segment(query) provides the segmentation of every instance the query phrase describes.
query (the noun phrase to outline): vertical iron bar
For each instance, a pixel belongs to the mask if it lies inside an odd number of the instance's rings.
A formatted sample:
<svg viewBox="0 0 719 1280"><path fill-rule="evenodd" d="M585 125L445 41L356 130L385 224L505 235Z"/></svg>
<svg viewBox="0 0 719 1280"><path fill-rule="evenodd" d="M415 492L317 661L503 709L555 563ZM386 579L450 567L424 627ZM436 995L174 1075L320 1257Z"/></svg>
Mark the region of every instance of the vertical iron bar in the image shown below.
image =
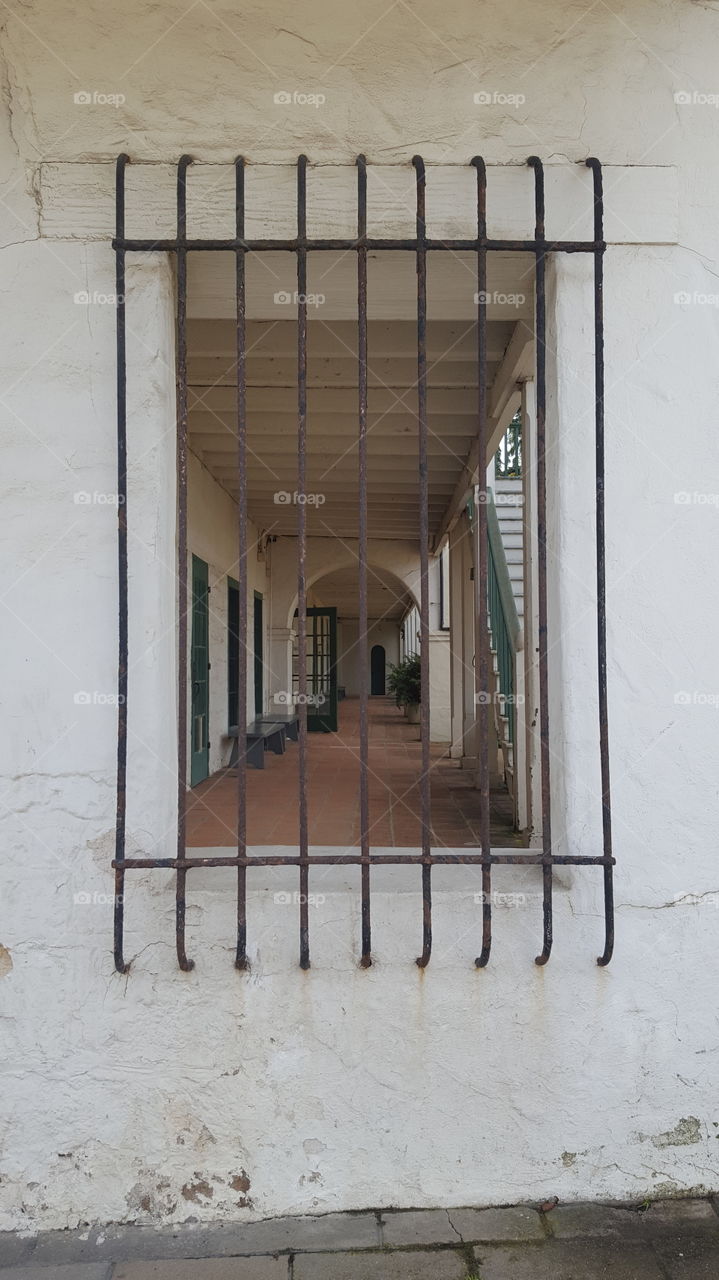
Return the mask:
<svg viewBox="0 0 719 1280"><path fill-rule="evenodd" d="M360 696L360 843L362 863L361 868L361 924L362 944L361 967L371 966L371 938L368 756L369 752L368 713L369 691L367 569L368 551L367 466L368 356L367 291L367 251L365 243L367 232L367 172L365 155L357 157L358 205L358 323L359 501L359 670Z"/></svg>
<svg viewBox="0 0 719 1280"><path fill-rule="evenodd" d="M300 967L305 970L310 969L308 887L309 879L307 790L307 662L306 513L306 443L307 421L307 308L306 183L307 156L299 155L297 165L297 293L298 356L298 487L297 491L298 553L298 675L299 711L299 839L300 861Z"/></svg>
<svg viewBox="0 0 719 1280"><path fill-rule="evenodd" d="M425 188L425 168L423 159L417 155L411 160L416 172L416 225L417 251L416 255L417 291L418 419L419 534L420 544L420 680L421 694L420 709L421 743L420 811L421 821L423 917L423 950L416 962L423 969L430 961L432 942L430 748L429 677L429 549L427 373L426 340L427 310Z"/></svg>
<svg viewBox="0 0 719 1280"><path fill-rule="evenodd" d="M537 378L536 383L537 483L538 603L538 647L542 823L543 910L543 948L536 960L537 965L545 965L551 955L553 915L553 889L549 736L547 597L546 412L546 309L545 276L546 255L543 165L538 157L530 156L527 163L533 168L535 177L536 305L535 329Z"/></svg>
<svg viewBox="0 0 719 1280"><path fill-rule="evenodd" d="M247 724L248 591L247 554L247 479L246 456L247 432L246 407L246 256L244 248L238 247L236 251L236 359L238 502L238 641L239 659L237 724L238 728L237 787L237 852L240 859L246 858L247 848L246 800L247 790L247 772L245 728ZM236 968L245 971L249 966L246 950L247 939L246 898L247 867L240 864L237 869L237 913ZM235 162L235 194L236 240L244 239L245 230L244 157L238 157Z"/></svg>
<svg viewBox="0 0 719 1280"><path fill-rule="evenodd" d="M605 945L603 953L598 959L599 966L606 966L613 956L614 939L613 865L608 861L612 856L611 805L608 712L606 626L605 503L604 406L603 238L603 189L602 168L598 159L591 157L585 160L593 175L594 217L594 329L595 351L595 456L596 478L596 571L597 595L598 687L603 836L604 872Z"/></svg>
<svg viewBox="0 0 719 1280"><path fill-rule="evenodd" d="M178 298L177 321L177 467L178 513L178 766L177 788L178 800L177 857L183 859L186 855L187 736L188 728L187 706L188 686L188 538L187 533L188 443L187 338L186 327L187 313L186 172L192 161L190 156L184 154L178 163L177 176L177 284ZM176 947L180 968L188 972L195 963L187 958L185 944L186 883L187 870L178 867L176 885Z"/></svg>
<svg viewBox="0 0 719 1280"><path fill-rule="evenodd" d="M127 533L127 398L125 278L126 254L119 246L116 251L117 446L118 550L118 670L116 818L115 858L118 863L125 859L127 747L128 643L128 556ZM115 870L114 921L114 958L116 971L126 973L130 967L124 962L124 903L125 871L119 864ZM130 157L121 153L116 162L116 237L120 242L125 237L125 169Z"/></svg>
<svg viewBox="0 0 719 1280"><path fill-rule="evenodd" d="M479 489L476 516L475 626L476 630L475 657L475 714L479 736L478 749L478 778L480 794L480 839L482 858L482 880L483 922L481 954L475 960L477 967L485 967L490 957L492 916L491 905L489 743L490 715L488 605L487 461L487 282L486 215L486 167L482 157L474 157L472 163L477 172L477 269L478 311L477 328L478 410L477 433L479 468Z"/></svg>

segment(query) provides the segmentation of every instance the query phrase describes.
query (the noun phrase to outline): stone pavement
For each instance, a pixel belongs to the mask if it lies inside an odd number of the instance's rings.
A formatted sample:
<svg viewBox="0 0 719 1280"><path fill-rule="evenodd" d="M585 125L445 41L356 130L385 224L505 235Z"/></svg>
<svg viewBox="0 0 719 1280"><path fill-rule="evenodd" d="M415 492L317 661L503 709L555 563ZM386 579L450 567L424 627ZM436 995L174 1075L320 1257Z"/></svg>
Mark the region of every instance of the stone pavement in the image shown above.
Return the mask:
<svg viewBox="0 0 719 1280"><path fill-rule="evenodd" d="M374 697L369 702L369 794L371 837L374 847L416 847L421 844L419 780L422 772L419 728L410 724L391 698ZM307 775L309 838L311 845L359 846L360 838L359 798L359 699L351 698L339 703L339 732L329 734L313 733L308 738ZM248 769L246 818L248 842L252 845L297 845L299 840L298 815L298 747L290 742L283 756L266 753L263 770ZM459 762L444 755L444 747L432 744L431 817L434 844L452 848L479 844L480 801L471 773L459 768ZM237 797L237 769L222 769L197 786L188 794L187 841L189 847L234 847L236 843ZM490 811L492 844L521 846L523 838L513 830L512 803L506 792L492 792Z"/></svg>
<svg viewBox="0 0 719 1280"><path fill-rule="evenodd" d="M704 1199L661 1200L644 1206L584 1204L559 1205L545 1213L531 1207L378 1211L266 1220L242 1224L192 1224L174 1228L134 1226L67 1232L49 1232L27 1237L0 1233L0 1280L611 1280L719 1280L719 1201Z"/></svg>

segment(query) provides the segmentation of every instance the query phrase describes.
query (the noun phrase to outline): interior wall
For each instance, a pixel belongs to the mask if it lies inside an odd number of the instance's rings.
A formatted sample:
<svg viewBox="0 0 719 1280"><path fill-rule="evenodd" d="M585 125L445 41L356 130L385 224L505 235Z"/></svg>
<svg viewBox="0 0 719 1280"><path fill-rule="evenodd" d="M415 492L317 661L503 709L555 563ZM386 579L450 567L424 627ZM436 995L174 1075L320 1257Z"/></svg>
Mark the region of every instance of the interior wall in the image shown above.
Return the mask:
<svg viewBox="0 0 719 1280"><path fill-rule="evenodd" d="M237 540L237 505L195 456L190 454L188 473L188 547L190 559L194 553L208 564L210 589L209 604L210 691L209 735L210 741L209 768L211 774L228 763L233 742L227 737L228 719L228 650L227 637L228 615L228 576L237 581L238 567ZM255 590L263 595L265 605L263 615L263 661L267 667L269 652L268 636L269 586L266 559L258 557L258 532L252 522L247 521L248 641L246 656L247 680L247 723L254 719L253 599ZM267 703L270 680L266 669L264 694Z"/></svg>
<svg viewBox="0 0 719 1280"><path fill-rule="evenodd" d="M353 618L338 618L338 684L344 686L348 697L358 697L360 692L359 662L360 657L358 620ZM389 676L390 666L399 662L399 631L397 623L391 620L368 620L367 648L368 671L372 646L378 644L384 646L386 657L386 676Z"/></svg>

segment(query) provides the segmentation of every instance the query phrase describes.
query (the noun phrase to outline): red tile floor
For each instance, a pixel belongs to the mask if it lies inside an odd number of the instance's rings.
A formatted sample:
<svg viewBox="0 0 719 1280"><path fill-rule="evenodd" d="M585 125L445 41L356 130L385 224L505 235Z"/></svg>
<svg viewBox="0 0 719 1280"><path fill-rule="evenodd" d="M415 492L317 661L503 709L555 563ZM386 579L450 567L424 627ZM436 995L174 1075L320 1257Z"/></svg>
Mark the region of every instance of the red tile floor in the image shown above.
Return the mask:
<svg viewBox="0 0 719 1280"><path fill-rule="evenodd" d="M390 698L374 697L369 702L369 761L370 837L372 846L416 847L420 845L419 798L420 752L419 727L410 725ZM359 699L347 699L339 703L339 731L333 734L311 733L308 738L308 807L310 845L356 846L359 842ZM247 840L250 845L298 845L298 743L288 742L284 756L266 752L264 770L247 769ZM433 745L431 782L433 845L452 847L478 845L479 796L469 774L443 754L443 748ZM236 840L237 770L225 768L198 785L190 794L187 818L187 842L190 847L232 846ZM511 803L506 792L492 795L492 844L521 844L520 836L512 831Z"/></svg>

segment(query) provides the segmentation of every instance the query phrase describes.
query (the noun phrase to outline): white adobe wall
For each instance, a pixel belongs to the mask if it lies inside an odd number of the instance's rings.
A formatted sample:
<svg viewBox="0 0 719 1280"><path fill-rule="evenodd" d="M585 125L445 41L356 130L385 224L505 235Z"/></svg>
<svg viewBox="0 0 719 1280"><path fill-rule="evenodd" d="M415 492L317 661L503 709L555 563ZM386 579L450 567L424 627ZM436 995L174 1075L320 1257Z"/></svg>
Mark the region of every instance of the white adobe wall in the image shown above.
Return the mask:
<svg viewBox="0 0 719 1280"><path fill-rule="evenodd" d="M717 710L715 563L719 314L716 308L716 110L696 96L715 90L716 13L701 3L579 8L568 1L479 10L462 0L413 21L401 5L385 13L276 5L221 18L202 5L179 18L171 7L32 0L3 20L1 365L5 715L0 757L4 809L0 989L3 1023L2 1091L10 1123L4 1136L1 1226L26 1230L114 1220L177 1221L383 1205L495 1203L528 1199L674 1194L719 1187L716 1150ZM670 243L613 245L606 259L610 694L617 872L617 956L607 972L595 967L602 929L596 872L558 875L555 956L538 970L540 905L498 906L493 964L478 974L477 882L455 869L436 876L435 957L424 975L415 966L422 910L412 873L376 874L376 967L358 970L358 907L348 879L323 877L325 903L312 911L313 970L297 970L295 910L273 902L274 878L250 894L250 977L232 971L233 877L201 872L191 882L188 918L194 972L180 975L174 962L171 876L130 876L127 902L129 978L113 974L110 952L114 794L114 714L116 577L115 514L106 502L73 503L74 493L111 494L114 484L114 333L111 307L74 305L74 292L112 293L115 275L107 244L38 239L42 160L175 157L188 147L205 156L291 159L299 149L343 162L362 147L372 159L407 160L419 144L429 159L464 163L475 149L504 162L533 152L572 163L591 151L611 164L678 166L679 230ZM159 259L132 268L132 435L133 605L129 851L173 850L174 659L171 501L173 406L170 273ZM569 305L586 292L585 267L574 258L558 268L550 406L562 411L562 448L552 450L553 540L566 572L552 590L553 753L558 847L598 851L591 616L589 552L587 329ZM273 92L320 89L328 108L274 107ZM125 93L124 106L72 104L77 92ZM526 103L474 105L474 92L522 94ZM498 872L497 885L535 895L538 885ZM615 171L606 201L620 200L623 179Z"/></svg>

